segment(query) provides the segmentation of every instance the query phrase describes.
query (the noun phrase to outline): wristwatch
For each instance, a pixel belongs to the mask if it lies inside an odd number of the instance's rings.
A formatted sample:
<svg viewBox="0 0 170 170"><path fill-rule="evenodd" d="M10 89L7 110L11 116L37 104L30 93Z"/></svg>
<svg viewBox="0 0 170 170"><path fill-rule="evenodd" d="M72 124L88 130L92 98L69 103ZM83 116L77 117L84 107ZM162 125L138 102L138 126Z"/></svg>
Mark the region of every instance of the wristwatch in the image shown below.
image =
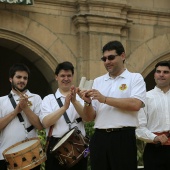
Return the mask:
<svg viewBox="0 0 170 170"><path fill-rule="evenodd" d="M91 105L91 101L90 103L87 103L85 100L84 102L84 106L90 106Z"/></svg>

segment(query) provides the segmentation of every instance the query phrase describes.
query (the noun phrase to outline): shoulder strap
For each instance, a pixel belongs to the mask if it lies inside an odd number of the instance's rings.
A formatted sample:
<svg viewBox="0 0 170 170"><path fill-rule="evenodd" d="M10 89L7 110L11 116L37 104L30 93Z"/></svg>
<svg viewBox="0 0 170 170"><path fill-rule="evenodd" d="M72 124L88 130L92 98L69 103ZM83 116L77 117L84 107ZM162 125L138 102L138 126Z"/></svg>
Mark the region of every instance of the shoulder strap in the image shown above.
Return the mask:
<svg viewBox="0 0 170 170"><path fill-rule="evenodd" d="M63 115L67 124L71 124L71 122L66 112L63 114ZM55 93L54 95L60 107L64 106L63 105L60 98L56 98Z"/></svg>
<svg viewBox="0 0 170 170"><path fill-rule="evenodd" d="M47 140L45 146L45 151L46 153L49 145L50 139L52 135L52 130L53 132L54 125L53 125L51 126L50 126L47 138L45 139Z"/></svg>
<svg viewBox="0 0 170 170"><path fill-rule="evenodd" d="M14 108L16 108L16 103L11 93L10 92L8 96ZM23 117L22 117L21 113L18 113L17 115L20 122L23 123L24 121ZM33 128L34 130L34 126L32 124L30 127L26 128L27 132L30 132Z"/></svg>
<svg viewBox="0 0 170 170"><path fill-rule="evenodd" d="M71 122L66 112L63 114L63 115L65 119L66 123L71 124ZM64 106L63 105L60 98L56 98L55 93L54 96L56 99L60 107ZM80 117L76 119L75 122L78 123L82 121L82 118Z"/></svg>

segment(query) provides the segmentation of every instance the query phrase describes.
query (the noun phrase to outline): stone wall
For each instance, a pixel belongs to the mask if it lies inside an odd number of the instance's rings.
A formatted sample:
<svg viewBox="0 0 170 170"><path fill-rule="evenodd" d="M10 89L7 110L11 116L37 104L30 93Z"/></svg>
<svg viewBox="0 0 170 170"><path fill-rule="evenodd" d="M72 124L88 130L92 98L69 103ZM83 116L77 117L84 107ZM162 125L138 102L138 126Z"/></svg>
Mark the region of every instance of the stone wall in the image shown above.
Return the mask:
<svg viewBox="0 0 170 170"><path fill-rule="evenodd" d="M56 90L56 85L53 73L55 68L58 63L67 60L72 62L75 67L75 84L78 85L81 77L84 76L89 79L93 79L98 76L106 72L102 62L100 60L102 54L101 51L103 45L111 40L120 40L125 47L127 56L126 65L130 71L139 72L145 77L152 71L156 62L160 60L170 60L170 5L169 0L142 0L70 0L35 0L34 5L21 5L0 3L0 46L5 47L16 52L29 60L38 68L54 91Z"/></svg>

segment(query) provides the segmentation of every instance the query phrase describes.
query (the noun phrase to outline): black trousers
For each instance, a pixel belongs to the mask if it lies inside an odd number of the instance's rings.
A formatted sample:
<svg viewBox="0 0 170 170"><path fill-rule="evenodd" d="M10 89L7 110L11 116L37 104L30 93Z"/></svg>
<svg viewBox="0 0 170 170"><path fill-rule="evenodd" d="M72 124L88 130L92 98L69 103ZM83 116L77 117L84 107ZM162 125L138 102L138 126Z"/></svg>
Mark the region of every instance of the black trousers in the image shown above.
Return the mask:
<svg viewBox="0 0 170 170"><path fill-rule="evenodd" d="M90 152L91 170L137 170L137 149L136 145L135 128L127 128L127 129L109 132L107 132L104 130L96 130L90 142Z"/></svg>
<svg viewBox="0 0 170 170"><path fill-rule="evenodd" d="M0 170L7 170L7 166L5 160L0 160ZM40 165L36 167L30 170L40 170Z"/></svg>
<svg viewBox="0 0 170 170"><path fill-rule="evenodd" d="M47 159L45 163L45 170L66 170L68 169L60 165L58 159L56 159L54 155L50 153L50 150L52 150L54 146L55 146L59 139L57 138L51 137L47 151ZM69 170L87 170L87 158L82 158L78 163L73 166L74 167L69 168Z"/></svg>
<svg viewBox="0 0 170 170"><path fill-rule="evenodd" d="M147 170L166 170L170 169L169 160L170 162L170 145L157 146L154 144L146 144L144 151L143 157L144 165L144 169Z"/></svg>

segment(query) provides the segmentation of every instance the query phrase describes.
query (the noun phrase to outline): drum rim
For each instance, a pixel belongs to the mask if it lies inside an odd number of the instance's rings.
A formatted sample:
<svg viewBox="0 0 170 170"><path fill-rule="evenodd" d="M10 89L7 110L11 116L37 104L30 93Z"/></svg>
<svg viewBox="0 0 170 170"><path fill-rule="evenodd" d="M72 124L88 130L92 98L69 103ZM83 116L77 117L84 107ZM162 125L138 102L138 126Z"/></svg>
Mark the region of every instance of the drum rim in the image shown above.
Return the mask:
<svg viewBox="0 0 170 170"><path fill-rule="evenodd" d="M55 145L52 149L51 151L54 152L57 148L54 150L53 150L60 141L71 132L73 132L71 134L67 139L74 133L76 129L74 128L71 129L60 138L60 139ZM61 142L61 145L59 147L65 142L65 140L62 144Z"/></svg>
<svg viewBox="0 0 170 170"><path fill-rule="evenodd" d="M62 154L57 154L57 158L56 155L55 156L57 160L58 158L59 163L60 161L61 166L63 166L69 168L73 166L77 163L82 159L86 148L83 148L81 154L80 152L78 156L77 154L76 160L71 160L73 161L67 164L66 165L63 161L63 157L68 157L68 155L64 155L61 153ZM78 129L74 127L74 128L71 129L61 137L61 139L65 137L63 136L66 136L69 132L73 131L73 132L69 137L77 131L77 134L78 132L80 136L82 141L84 141L86 143L84 138L85 138L79 129ZM51 152L53 154L56 154L57 150L61 147L62 147L63 144L65 144L65 142L64 140L62 144L61 142L61 145L55 149L54 149L58 143L60 141L58 141L52 149Z"/></svg>
<svg viewBox="0 0 170 170"><path fill-rule="evenodd" d="M5 153L11 149L12 148L18 145L31 140L35 140L35 138L38 142L39 143L40 143L40 139L38 137L34 137L32 138L26 139L16 143L5 149L2 153L5 158ZM9 155L14 154L12 153L8 153L10 154L6 154ZM37 143L36 141L35 145ZM23 149L24 150L27 148Z"/></svg>
<svg viewBox="0 0 170 170"><path fill-rule="evenodd" d="M37 161L30 164L26 166L22 167L23 170L26 169L24 170L30 170L31 167L31 169L35 167L39 165L47 160L47 158L46 154L45 154L41 157L42 158ZM11 170L20 170L21 168L17 169L16 168L14 169L8 169ZM35 166L35 165L36 165L36 166ZM28 169L28 168L29 168L29 169Z"/></svg>
<svg viewBox="0 0 170 170"><path fill-rule="evenodd" d="M3 155L6 161L9 162L8 169L11 170L19 170L22 169L29 170L31 167L31 169L39 165L47 160L47 157L45 152L43 150L43 152L42 156L38 157L38 159L37 159L33 162L31 162L27 165L21 167L20 165L19 168L19 169L17 167L17 169L12 166L10 158L13 159L14 159L21 156L21 155L25 155L25 153L26 153L30 150L30 146L32 150L37 149L41 146L42 151L43 149L43 147L42 147L40 139L38 137L34 137L32 138L31 138L18 142L6 149L6 152L4 152L3 151ZM10 154L5 154L7 151L16 146L21 144L25 142L31 141L32 140L36 140L36 142L31 145L27 148L22 149L17 152L9 153ZM12 156L15 155L14 157Z"/></svg>

